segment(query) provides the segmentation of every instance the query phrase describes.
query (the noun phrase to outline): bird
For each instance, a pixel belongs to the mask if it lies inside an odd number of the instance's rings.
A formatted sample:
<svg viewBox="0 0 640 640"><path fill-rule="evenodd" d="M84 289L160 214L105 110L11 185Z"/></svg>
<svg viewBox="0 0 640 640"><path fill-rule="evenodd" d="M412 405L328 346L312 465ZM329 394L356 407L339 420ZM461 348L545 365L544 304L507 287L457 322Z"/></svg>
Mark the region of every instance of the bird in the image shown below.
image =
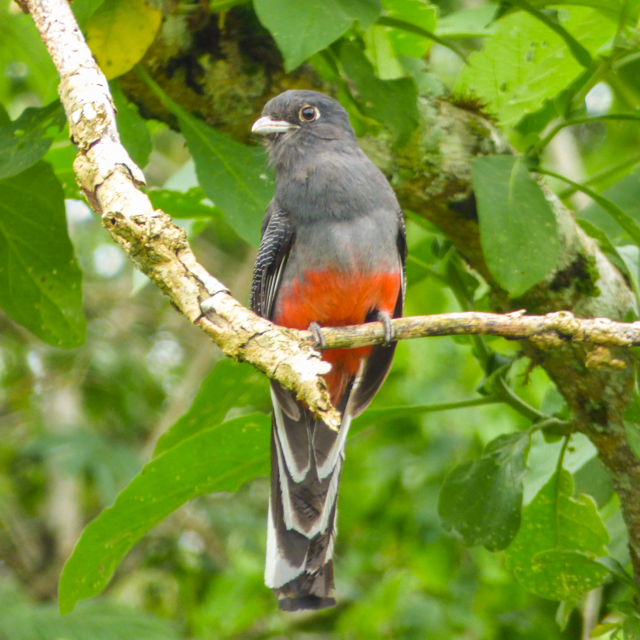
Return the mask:
<svg viewBox="0 0 640 640"><path fill-rule="evenodd" d="M342 416L338 431L324 423L277 381L270 381L273 408L271 446L271 487L268 518L265 583L277 596L280 609L290 611L323 609L336 605L332 557L336 537L337 497L347 435L351 420L362 413L386 379L396 347L390 319L402 316L405 288L406 234L402 210L387 179L360 148L346 110L333 98L312 90L289 90L269 100L251 130L263 137L275 176L275 193L266 210L253 276L250 307L254 312L280 326L312 331L321 350L323 346L320 328L361 324L381 320L385 327L385 344L351 349L323 350L323 358L332 368L324 377L333 404Z"/></svg>

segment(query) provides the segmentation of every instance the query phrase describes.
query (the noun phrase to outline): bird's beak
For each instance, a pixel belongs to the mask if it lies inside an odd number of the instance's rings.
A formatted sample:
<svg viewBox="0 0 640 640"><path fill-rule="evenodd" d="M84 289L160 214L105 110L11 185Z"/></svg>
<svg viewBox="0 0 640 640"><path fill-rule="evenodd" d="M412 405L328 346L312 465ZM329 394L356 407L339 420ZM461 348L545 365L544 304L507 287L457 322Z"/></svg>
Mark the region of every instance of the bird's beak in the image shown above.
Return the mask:
<svg viewBox="0 0 640 640"><path fill-rule="evenodd" d="M251 132L263 135L275 133L284 133L291 130L300 128L299 126L286 121L276 120L268 116L263 116L254 123Z"/></svg>

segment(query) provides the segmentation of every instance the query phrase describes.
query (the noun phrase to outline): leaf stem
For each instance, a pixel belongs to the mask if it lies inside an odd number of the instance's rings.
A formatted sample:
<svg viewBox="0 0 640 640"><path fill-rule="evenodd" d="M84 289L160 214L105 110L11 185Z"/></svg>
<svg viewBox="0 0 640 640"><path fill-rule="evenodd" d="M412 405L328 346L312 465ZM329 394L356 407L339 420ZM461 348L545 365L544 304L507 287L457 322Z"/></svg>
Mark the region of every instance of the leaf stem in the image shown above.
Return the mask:
<svg viewBox="0 0 640 640"><path fill-rule="evenodd" d="M627 158L619 163L605 169L600 172L593 175L587 180L582 183L586 186L593 185L610 177L623 170L627 167L636 164L640 161L640 152L639 152ZM572 186L559 192L558 195L561 199L566 199L575 193L579 188Z"/></svg>
<svg viewBox="0 0 640 640"><path fill-rule="evenodd" d="M548 417L527 403L514 393L512 389L507 384L503 376L498 374L495 379L496 394L503 402L528 419L535 423L536 422L548 419Z"/></svg>
<svg viewBox="0 0 640 640"><path fill-rule="evenodd" d="M565 436L563 444L561 449L556 467L556 471L558 478L557 484L559 487L559 477L563 467L564 458L570 441L571 435Z"/></svg>
<svg viewBox="0 0 640 640"><path fill-rule="evenodd" d="M593 116L587 116L565 120L555 125L552 129L535 147L535 153L539 156L544 149L559 132L566 127L594 122L605 121L629 120L636 121L640 121L640 113L624 113L622 114L608 114Z"/></svg>

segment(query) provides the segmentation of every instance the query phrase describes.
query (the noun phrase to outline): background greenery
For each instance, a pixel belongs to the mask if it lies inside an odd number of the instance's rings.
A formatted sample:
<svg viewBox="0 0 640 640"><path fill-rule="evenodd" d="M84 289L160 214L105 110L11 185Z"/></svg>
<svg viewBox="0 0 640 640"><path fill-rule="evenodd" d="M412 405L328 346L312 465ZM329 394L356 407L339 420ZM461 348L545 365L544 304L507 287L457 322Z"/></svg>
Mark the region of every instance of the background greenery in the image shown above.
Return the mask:
<svg viewBox="0 0 640 640"><path fill-rule="evenodd" d="M390 377L369 410L355 423L342 479L336 570L339 607L322 613L283 614L262 582L268 490L268 384L248 366L227 361L130 265L83 202L71 172L74 152L56 95L57 76L30 19L8 0L0 0L0 306L0 434L0 639L109 638L578 638L609 614L598 630L606 637L640 638L631 587L621 568L628 564L626 534L610 481L586 437L555 438L534 426L549 417L567 418L562 399L541 369L532 367L514 344L500 339L434 339L400 343ZM253 1L210 2L211 19L222 30L239 15L254 25L260 38L275 38L288 72L308 60L306 69L334 85L360 136L383 136L400 149L418 126L418 97L451 95L490 112L525 158L484 158L473 165L484 252L492 276L514 296L544 278L557 259L557 235L548 205L526 169L538 163L590 185L607 199L582 201L560 181L552 183L638 288L639 152L640 63L637 2L473 4L411 0ZM232 141L168 98L147 74L130 70L156 38L196 38L183 26L198 14L197 2L146 5L142 0L76 0L73 7L97 58L112 82L121 136L133 159L146 170L152 200L186 227L198 258L246 304L262 214L271 189L262 150ZM465 267L441 232L407 212L409 244L407 316L486 307L487 284ZM155 94L171 117L145 120L128 100L132 76ZM56 607L60 574L86 524L101 513L68 563L59 591L62 609L101 591L114 569L115 575L104 592L61 618ZM541 581L526 568L532 553L545 552L551 570ZM527 527L545 522L544 497L555 509L548 533L527 540ZM565 566L575 588L553 584L559 566ZM594 560L606 553L621 564L608 564L615 577ZM575 126L548 136L548 123ZM523 525L514 542L524 498ZM201 51L199 65L211 64Z"/></svg>

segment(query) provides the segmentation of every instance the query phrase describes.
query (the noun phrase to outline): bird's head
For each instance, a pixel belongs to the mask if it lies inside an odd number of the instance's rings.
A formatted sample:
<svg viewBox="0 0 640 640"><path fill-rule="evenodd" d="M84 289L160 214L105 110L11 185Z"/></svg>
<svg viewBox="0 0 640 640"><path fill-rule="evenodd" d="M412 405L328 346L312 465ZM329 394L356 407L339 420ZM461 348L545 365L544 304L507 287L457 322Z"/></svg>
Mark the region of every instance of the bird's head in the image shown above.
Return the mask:
<svg viewBox="0 0 640 640"><path fill-rule="evenodd" d="M288 143L299 143L310 142L314 139L337 140L355 140L355 135L346 111L337 101L322 93L306 90L289 90L271 99L265 106L261 117L253 124L252 132L265 136L270 151L275 151L275 147L288 146Z"/></svg>

